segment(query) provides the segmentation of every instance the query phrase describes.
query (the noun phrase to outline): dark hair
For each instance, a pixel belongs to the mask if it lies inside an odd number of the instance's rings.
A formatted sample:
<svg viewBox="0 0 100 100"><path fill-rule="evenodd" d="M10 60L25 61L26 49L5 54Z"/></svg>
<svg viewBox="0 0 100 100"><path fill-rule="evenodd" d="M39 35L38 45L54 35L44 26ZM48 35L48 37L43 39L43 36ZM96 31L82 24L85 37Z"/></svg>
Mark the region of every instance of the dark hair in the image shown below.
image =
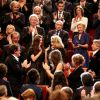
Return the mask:
<svg viewBox="0 0 100 100"><path fill-rule="evenodd" d="M49 55L49 59L53 62L54 66L57 66L58 64L59 63L64 60L62 60L62 55L60 51L58 49L54 49L56 50L51 51Z"/></svg>
<svg viewBox="0 0 100 100"><path fill-rule="evenodd" d="M81 80L84 86L93 86L93 84L94 82L92 77L90 73L86 72L85 72L81 74Z"/></svg>
<svg viewBox="0 0 100 100"><path fill-rule="evenodd" d="M63 3L64 4L62 0L60 0L57 2L57 6L58 5Z"/></svg>
<svg viewBox="0 0 100 100"><path fill-rule="evenodd" d="M34 84L39 84L40 80L40 75L38 71L39 70L37 70L33 68L31 69L27 72L27 74L28 82Z"/></svg>
<svg viewBox="0 0 100 100"><path fill-rule="evenodd" d="M77 5L74 10L74 16L75 18L77 14L76 13L77 8L80 8L81 10L82 16L84 16L84 9L79 5Z"/></svg>
<svg viewBox="0 0 100 100"><path fill-rule="evenodd" d="M10 53L13 54L14 54L14 52L18 50L19 46L15 45L12 45L10 48Z"/></svg>
<svg viewBox="0 0 100 100"><path fill-rule="evenodd" d="M54 75L54 77L52 85L52 90L54 90L56 85L61 85L63 87L64 86L68 86L68 82L67 79L64 74L63 71L58 71L60 72L55 72Z"/></svg>
<svg viewBox="0 0 100 100"><path fill-rule="evenodd" d="M36 35L34 38L33 44L32 47L34 51L34 55L36 55L39 51L40 38L44 39L43 38L41 35ZM41 48L43 49L44 52L44 45L43 43Z"/></svg>
<svg viewBox="0 0 100 100"><path fill-rule="evenodd" d="M2 79L7 73L7 66L5 64L1 63L0 64L0 79Z"/></svg>

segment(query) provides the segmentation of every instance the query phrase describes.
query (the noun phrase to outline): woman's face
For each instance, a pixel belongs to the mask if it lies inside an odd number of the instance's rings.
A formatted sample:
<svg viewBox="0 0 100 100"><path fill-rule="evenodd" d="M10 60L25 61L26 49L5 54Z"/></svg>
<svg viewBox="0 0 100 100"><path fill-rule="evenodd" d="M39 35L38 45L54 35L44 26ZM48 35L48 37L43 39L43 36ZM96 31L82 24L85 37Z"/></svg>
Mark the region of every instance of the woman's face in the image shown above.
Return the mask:
<svg viewBox="0 0 100 100"><path fill-rule="evenodd" d="M51 46L52 48L56 48L55 41L53 40L51 40Z"/></svg>
<svg viewBox="0 0 100 100"><path fill-rule="evenodd" d="M84 25L80 24L78 25L77 26L78 31L81 35L84 31Z"/></svg>
<svg viewBox="0 0 100 100"><path fill-rule="evenodd" d="M14 28L12 27L8 27L7 30L7 34L11 34L14 30Z"/></svg>
<svg viewBox="0 0 100 100"><path fill-rule="evenodd" d="M12 39L13 44L14 43L18 43L20 38L19 39L19 35L15 34L13 34Z"/></svg>
<svg viewBox="0 0 100 100"><path fill-rule="evenodd" d="M78 8L76 10L76 15L82 15L81 10L82 9Z"/></svg>
<svg viewBox="0 0 100 100"><path fill-rule="evenodd" d="M31 17L30 19L30 23L33 27L36 26L38 21L36 17Z"/></svg>
<svg viewBox="0 0 100 100"><path fill-rule="evenodd" d="M41 13L41 9L37 8L36 9L35 8L33 12L38 15L42 14Z"/></svg>

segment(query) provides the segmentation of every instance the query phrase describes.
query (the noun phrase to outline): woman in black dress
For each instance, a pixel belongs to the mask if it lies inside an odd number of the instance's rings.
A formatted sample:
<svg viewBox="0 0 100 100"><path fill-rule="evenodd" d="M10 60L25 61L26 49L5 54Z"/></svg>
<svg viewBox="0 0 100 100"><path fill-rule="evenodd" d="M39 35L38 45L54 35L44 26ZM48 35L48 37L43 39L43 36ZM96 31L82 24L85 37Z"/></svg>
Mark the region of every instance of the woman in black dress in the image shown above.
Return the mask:
<svg viewBox="0 0 100 100"><path fill-rule="evenodd" d="M31 48L29 49L28 56L28 60L31 61L31 68L34 68L38 70L40 74L40 84L44 84L45 80L44 82L45 77L44 70L42 66L42 62L44 62L44 57L45 59L44 54L44 50L43 37L40 35L36 35L34 38L33 44Z"/></svg>

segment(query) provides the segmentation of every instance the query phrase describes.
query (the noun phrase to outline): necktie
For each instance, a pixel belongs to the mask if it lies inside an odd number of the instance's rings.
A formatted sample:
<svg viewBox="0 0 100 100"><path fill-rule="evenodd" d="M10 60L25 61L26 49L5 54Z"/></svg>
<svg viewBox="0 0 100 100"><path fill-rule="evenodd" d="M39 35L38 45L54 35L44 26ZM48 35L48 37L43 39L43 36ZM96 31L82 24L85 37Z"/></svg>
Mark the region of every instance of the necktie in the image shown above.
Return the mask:
<svg viewBox="0 0 100 100"><path fill-rule="evenodd" d="M59 12L59 17L58 17L60 20L61 16L61 12Z"/></svg>

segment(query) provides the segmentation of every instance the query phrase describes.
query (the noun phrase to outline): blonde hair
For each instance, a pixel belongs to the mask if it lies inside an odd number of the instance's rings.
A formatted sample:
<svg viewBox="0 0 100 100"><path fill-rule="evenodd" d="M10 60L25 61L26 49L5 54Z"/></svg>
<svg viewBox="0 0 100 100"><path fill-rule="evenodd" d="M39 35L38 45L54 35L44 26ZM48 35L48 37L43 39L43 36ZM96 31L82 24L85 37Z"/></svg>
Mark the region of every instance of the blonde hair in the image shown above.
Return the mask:
<svg viewBox="0 0 100 100"><path fill-rule="evenodd" d="M9 24L8 26L7 24L6 30L6 34L10 28L14 29L12 30L15 31L15 26L11 24Z"/></svg>
<svg viewBox="0 0 100 100"><path fill-rule="evenodd" d="M19 8L20 8L19 2L14 0L14 2L13 0L10 4L10 8L11 10L14 4L18 4Z"/></svg>
<svg viewBox="0 0 100 100"><path fill-rule="evenodd" d="M34 90L32 89L28 89L24 91L21 95L23 98L31 97L35 98L33 99L36 100L36 96Z"/></svg>
<svg viewBox="0 0 100 100"><path fill-rule="evenodd" d="M40 6L36 6L34 7L33 8L33 14L37 8L38 9L42 12L42 10Z"/></svg>
<svg viewBox="0 0 100 100"><path fill-rule="evenodd" d="M77 28L79 25L83 26L84 29L86 29L85 23L83 21L79 21L78 23L77 21Z"/></svg>
<svg viewBox="0 0 100 100"><path fill-rule="evenodd" d="M84 64L85 60L85 58L80 54L74 54L72 57L72 63L75 65L79 65L80 66Z"/></svg>
<svg viewBox="0 0 100 100"><path fill-rule="evenodd" d="M37 15L35 14L31 14L29 17L29 22L33 16L34 17L35 17L37 21L37 23L39 23L39 19Z"/></svg>
<svg viewBox="0 0 100 100"><path fill-rule="evenodd" d="M57 35L55 35L51 37L51 42L53 42L56 46L58 48L64 48L64 45L61 38Z"/></svg>

